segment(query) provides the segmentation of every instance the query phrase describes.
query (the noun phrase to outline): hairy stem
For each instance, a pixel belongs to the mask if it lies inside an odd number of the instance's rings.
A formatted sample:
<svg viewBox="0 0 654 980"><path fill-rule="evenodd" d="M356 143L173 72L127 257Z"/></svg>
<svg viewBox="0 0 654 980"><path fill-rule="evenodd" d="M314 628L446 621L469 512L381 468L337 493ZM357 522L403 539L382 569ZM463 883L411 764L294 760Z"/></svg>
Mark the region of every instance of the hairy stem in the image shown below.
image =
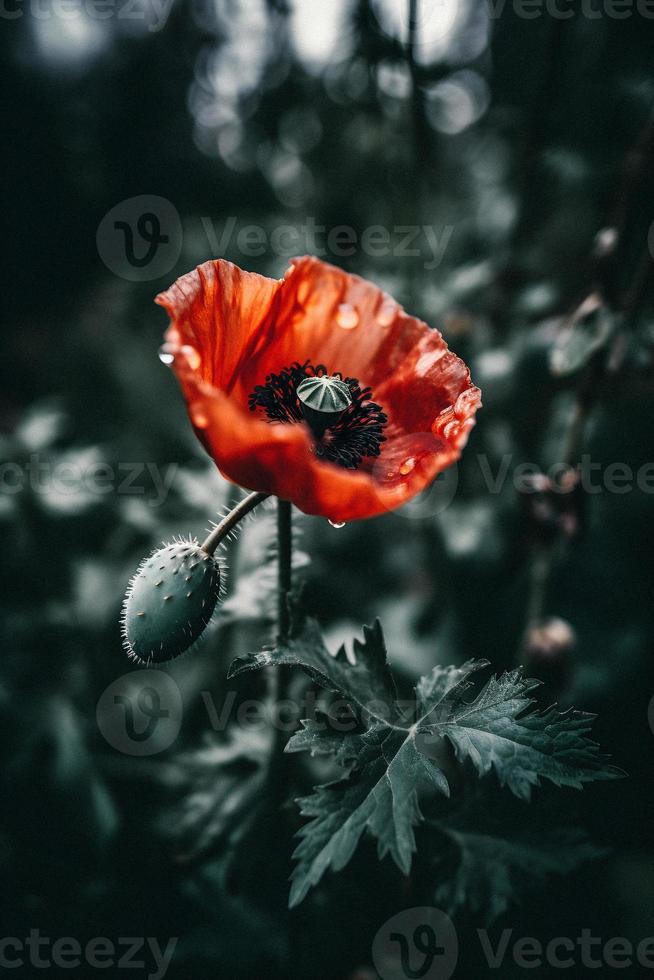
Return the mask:
<svg viewBox="0 0 654 980"><path fill-rule="evenodd" d="M277 506L277 534L278 568L277 605L278 612L277 635L277 644L282 645L288 642L290 635L290 620L289 597L292 581L292 522L290 502L278 499ZM288 783L290 778L288 757L284 753L288 732L279 727L273 729L268 777L273 799L280 805L285 799ZM269 668L269 696L273 708L286 698L291 677L291 667L281 667Z"/></svg>
<svg viewBox="0 0 654 980"><path fill-rule="evenodd" d="M278 641L281 645L288 640L290 631L289 594L291 589L292 561L292 537L291 506L290 502L279 499L277 506L278 571Z"/></svg>
<svg viewBox="0 0 654 980"><path fill-rule="evenodd" d="M212 531L201 546L207 554L212 555L220 543L239 522L260 503L269 497L269 493L253 492L246 497L234 507Z"/></svg>

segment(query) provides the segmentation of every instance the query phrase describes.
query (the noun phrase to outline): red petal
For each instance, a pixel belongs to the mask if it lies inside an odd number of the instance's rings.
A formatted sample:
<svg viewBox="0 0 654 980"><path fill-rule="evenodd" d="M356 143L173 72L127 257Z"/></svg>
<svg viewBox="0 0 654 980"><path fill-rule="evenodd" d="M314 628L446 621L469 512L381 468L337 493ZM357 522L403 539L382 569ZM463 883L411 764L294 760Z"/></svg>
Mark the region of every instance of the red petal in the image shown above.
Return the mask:
<svg viewBox="0 0 654 980"><path fill-rule="evenodd" d="M246 488L270 492L292 501L303 511L341 521L372 516L397 507L417 494L460 455L480 403L479 392L471 383L467 366L448 349L439 332L407 314L375 285L311 257L295 260L282 282L244 272L224 260L209 262L179 280L156 300L167 308L173 322L165 338L176 352L174 367L183 388L197 433L225 476ZM373 387L373 397L389 415L388 438L378 459L368 461L356 472L317 459L308 429L303 425L272 425L248 412L247 396L270 373L307 358Z"/></svg>

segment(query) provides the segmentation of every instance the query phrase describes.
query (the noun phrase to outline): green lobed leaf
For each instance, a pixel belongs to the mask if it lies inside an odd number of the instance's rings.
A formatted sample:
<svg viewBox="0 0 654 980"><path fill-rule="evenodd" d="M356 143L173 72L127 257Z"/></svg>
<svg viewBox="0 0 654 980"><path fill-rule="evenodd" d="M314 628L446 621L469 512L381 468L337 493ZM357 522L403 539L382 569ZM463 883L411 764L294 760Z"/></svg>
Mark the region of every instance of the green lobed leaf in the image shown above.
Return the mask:
<svg viewBox="0 0 654 980"><path fill-rule="evenodd" d="M417 748L414 733L400 730L388 733L382 725L375 727L361 742L361 751L355 768L348 778L317 787L312 795L299 800L302 815L312 819L298 832L301 841L294 853L297 865L293 874L290 901L291 907L299 904L328 868L338 871L346 865L352 856L364 831L368 830L377 838L379 859L389 854L405 874L409 873L413 853L416 848L414 826L422 819L418 802L418 790L430 781L440 791L447 794L448 787L443 775Z"/></svg>
<svg viewBox="0 0 654 980"><path fill-rule="evenodd" d="M469 661L459 667L435 665L430 674L422 677L416 686L416 695L418 707L424 723L427 719L429 714L441 704L446 697L455 693L459 697L472 686L471 675L489 665L489 661L483 660Z"/></svg>
<svg viewBox="0 0 654 980"><path fill-rule="evenodd" d="M601 753L598 745L588 737L595 715L570 709L561 713L553 706L541 712L534 710L535 701L527 696L540 682L523 678L521 668L497 677L492 677L473 703L464 702L454 689L442 702L442 718L433 718L422 730L430 736L449 738L459 761L470 760L481 776L494 769L501 784L508 787L518 798L529 800L533 786L538 786L542 777L559 786L581 788L584 783L595 780L620 778L624 773L608 764L608 757Z"/></svg>
<svg viewBox="0 0 654 980"><path fill-rule="evenodd" d="M483 917L486 926L490 925L511 906L518 903L531 890L542 885L551 875L566 875L587 862L604 856L606 851L591 843L583 832L576 830L558 830L538 833L520 832L508 838L495 833L476 833L466 830L440 825L440 829L450 840L456 851L456 866L454 872L445 876L437 884L434 894L435 904L453 917L464 907Z"/></svg>
<svg viewBox="0 0 654 980"><path fill-rule="evenodd" d="M290 897L291 907L298 904L329 868L337 872L348 863L365 831L376 837L379 858L389 855L406 875L416 849L415 826L422 820L419 799L429 793L449 797L445 744L449 740L459 761L470 759L481 776L494 769L502 783L524 800L542 776L561 786L579 786L592 779L605 779L620 776L587 736L593 716L580 712L535 711L529 693L539 682L524 680L519 670L491 679L473 702L464 701L475 672L488 665L487 661L471 661L459 667L436 667L418 682L410 707L398 700L379 621L364 630L364 641L355 640L351 659L342 646L335 657L328 652L317 624L308 619L286 644L234 661L229 676L264 667L286 665L300 667L316 682L350 702L357 718L344 730L320 711L290 738L285 751L331 756L345 772L344 777L316 788L312 794L299 800L302 815L310 819L300 830Z"/></svg>
<svg viewBox="0 0 654 980"><path fill-rule="evenodd" d="M376 621L372 627L363 626L364 642L354 639L354 661L349 660L343 645L334 657L325 646L319 624L309 617L285 645L267 648L249 657L237 658L231 665L228 677L235 677L244 672L270 666L295 666L301 668L318 684L341 695L372 714L388 718L395 710L397 695L393 678L388 665L386 648L380 622Z"/></svg>

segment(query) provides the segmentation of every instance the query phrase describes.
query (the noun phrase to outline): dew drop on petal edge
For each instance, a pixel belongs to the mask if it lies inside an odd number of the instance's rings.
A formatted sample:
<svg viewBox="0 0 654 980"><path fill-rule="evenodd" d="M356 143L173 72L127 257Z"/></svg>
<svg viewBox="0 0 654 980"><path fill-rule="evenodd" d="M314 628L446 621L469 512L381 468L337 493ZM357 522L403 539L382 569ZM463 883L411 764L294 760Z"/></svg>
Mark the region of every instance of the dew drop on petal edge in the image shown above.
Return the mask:
<svg viewBox="0 0 654 980"><path fill-rule="evenodd" d="M337 324L344 329L353 329L359 324L359 315L354 307L348 303L343 303L339 305L336 318Z"/></svg>
<svg viewBox="0 0 654 980"><path fill-rule="evenodd" d="M202 407L197 405L190 405L189 412L192 423L199 429L204 429L208 427L209 423L209 419L206 413Z"/></svg>
<svg viewBox="0 0 654 980"><path fill-rule="evenodd" d="M399 469L400 475L408 475L415 468L416 462L415 458L409 457L400 465Z"/></svg>
<svg viewBox="0 0 654 980"><path fill-rule="evenodd" d="M158 355L161 362L166 365L170 365L174 362L175 356L175 348L169 344L164 344L159 348Z"/></svg>
<svg viewBox="0 0 654 980"><path fill-rule="evenodd" d="M389 326L395 318L397 314L397 304L390 300L388 300L383 302L377 314L377 320L381 326Z"/></svg>
<svg viewBox="0 0 654 980"><path fill-rule="evenodd" d="M345 526L345 522L337 522L330 520L327 522L333 527L337 529L343 528Z"/></svg>

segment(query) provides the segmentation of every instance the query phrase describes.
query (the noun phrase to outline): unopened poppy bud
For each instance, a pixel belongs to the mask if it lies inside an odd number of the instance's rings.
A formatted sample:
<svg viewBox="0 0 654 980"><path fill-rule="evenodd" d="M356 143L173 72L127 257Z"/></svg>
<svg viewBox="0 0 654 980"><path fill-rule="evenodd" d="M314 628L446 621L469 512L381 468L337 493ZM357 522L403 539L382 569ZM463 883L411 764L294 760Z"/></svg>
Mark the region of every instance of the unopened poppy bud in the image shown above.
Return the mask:
<svg viewBox="0 0 654 980"><path fill-rule="evenodd" d="M189 648L202 634L210 620L220 593L221 577L219 565L215 558L203 550L197 541L186 540L172 543L156 551L143 561L129 585L124 602L121 623L125 649L131 658L143 664L160 663L173 659Z"/></svg>
<svg viewBox="0 0 654 980"><path fill-rule="evenodd" d="M306 378L297 388L297 396L300 402L304 417L316 438L320 439L328 428L334 425L352 403L352 394L347 383L337 376L321 375Z"/></svg>

